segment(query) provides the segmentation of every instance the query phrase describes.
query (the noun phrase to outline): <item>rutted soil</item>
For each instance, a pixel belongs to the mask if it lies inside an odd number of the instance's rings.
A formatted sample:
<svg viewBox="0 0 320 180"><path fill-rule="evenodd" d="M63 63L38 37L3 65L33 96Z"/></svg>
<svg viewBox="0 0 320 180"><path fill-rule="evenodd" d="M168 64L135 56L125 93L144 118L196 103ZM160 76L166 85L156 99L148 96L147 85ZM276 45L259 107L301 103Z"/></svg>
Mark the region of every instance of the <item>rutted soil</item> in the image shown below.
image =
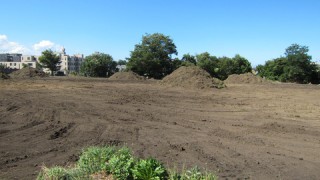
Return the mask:
<svg viewBox="0 0 320 180"><path fill-rule="evenodd" d="M66 166L74 163L83 148L93 145L127 145L132 149L135 155L142 157L154 156L170 167L176 166L181 168L184 163L187 167L197 165L217 173L223 179L318 179L320 175L320 87L312 85L278 84L229 84L227 88L203 90L175 88L167 88L154 81L121 81L102 79L70 78L57 78L30 79L20 80L0 80L0 179L34 179L43 164L47 166L58 165Z"/></svg>

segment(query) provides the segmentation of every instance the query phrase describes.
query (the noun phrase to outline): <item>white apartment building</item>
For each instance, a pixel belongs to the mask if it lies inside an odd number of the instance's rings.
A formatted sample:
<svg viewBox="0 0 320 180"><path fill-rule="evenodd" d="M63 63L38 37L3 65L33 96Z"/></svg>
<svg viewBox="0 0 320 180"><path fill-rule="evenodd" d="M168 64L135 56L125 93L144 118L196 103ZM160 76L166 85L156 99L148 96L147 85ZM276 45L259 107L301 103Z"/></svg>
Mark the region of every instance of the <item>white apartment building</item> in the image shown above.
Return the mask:
<svg viewBox="0 0 320 180"><path fill-rule="evenodd" d="M0 54L0 64L4 65L5 67L13 70L17 69L21 69L24 67L29 67L36 68L36 63L40 63L38 58L40 57L36 56L30 55L25 55L14 53L6 53L4 54ZM77 72L77 74L80 70L80 67L84 60L84 58L83 54L76 54L72 56L67 55L65 49L66 48L62 48L61 52L56 53L60 58L61 63L58 66L58 71L64 73L62 74L67 75L72 72ZM52 72L48 69L46 68L42 69L47 73L51 73Z"/></svg>
<svg viewBox="0 0 320 180"><path fill-rule="evenodd" d="M61 63L60 64L58 68L60 72L62 72L66 75L72 72L77 72L77 74L80 70L80 67L84 60L84 58L83 54L76 54L72 56L67 55L65 49L66 48L62 48L61 52L59 54Z"/></svg>
<svg viewBox="0 0 320 180"><path fill-rule="evenodd" d="M15 54L5 53L7 54L0 54L0 64L4 65L6 68L15 69L21 69L24 67L31 67L36 68L36 64L38 60L38 57L29 55Z"/></svg>

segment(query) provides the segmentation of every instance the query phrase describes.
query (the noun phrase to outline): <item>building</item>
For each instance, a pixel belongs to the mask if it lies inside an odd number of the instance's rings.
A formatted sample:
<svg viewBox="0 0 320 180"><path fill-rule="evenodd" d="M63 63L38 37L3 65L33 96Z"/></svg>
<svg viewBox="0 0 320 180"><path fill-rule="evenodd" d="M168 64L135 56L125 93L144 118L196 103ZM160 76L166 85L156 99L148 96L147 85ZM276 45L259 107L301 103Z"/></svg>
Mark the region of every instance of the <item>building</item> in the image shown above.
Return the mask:
<svg viewBox="0 0 320 180"><path fill-rule="evenodd" d="M29 55L25 55L14 53L3 53L5 54L0 54L0 64L5 66L6 68L14 70L18 69L22 69L24 67L29 67L36 68L37 63L40 63L38 57L38 56ZM84 58L83 54L76 54L72 56L67 55L65 49L66 48L62 48L61 52L56 53L60 58L61 63L58 66L58 73L66 75L73 72L79 73L81 64L83 63L84 59ZM44 72L49 73L51 73L50 69L44 68Z"/></svg>
<svg viewBox="0 0 320 180"><path fill-rule="evenodd" d="M4 54L0 54L0 64L5 66L6 68L13 69L21 69L24 67L31 67L36 68L36 64L38 60L36 56L28 56L20 54L12 53L8 53Z"/></svg>
<svg viewBox="0 0 320 180"><path fill-rule="evenodd" d="M61 63L60 64L58 68L60 72L62 72L66 75L73 72L79 73L81 64L83 63L84 59L84 58L83 54L76 54L72 56L67 55L65 49L66 48L62 48L61 52L57 54L59 54Z"/></svg>

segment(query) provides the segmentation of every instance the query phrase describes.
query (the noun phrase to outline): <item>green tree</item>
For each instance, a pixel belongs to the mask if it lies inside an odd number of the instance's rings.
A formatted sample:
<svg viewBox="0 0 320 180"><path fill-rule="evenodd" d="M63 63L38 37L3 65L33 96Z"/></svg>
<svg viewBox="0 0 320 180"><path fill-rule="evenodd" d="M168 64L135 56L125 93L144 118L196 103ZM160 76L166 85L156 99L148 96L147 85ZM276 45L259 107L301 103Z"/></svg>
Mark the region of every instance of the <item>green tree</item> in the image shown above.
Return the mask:
<svg viewBox="0 0 320 180"><path fill-rule="evenodd" d="M218 58L214 56L212 56L207 52L206 52L196 55L197 65L198 66L207 71L211 76L216 77L217 75L216 71L217 71L218 62Z"/></svg>
<svg viewBox="0 0 320 180"><path fill-rule="evenodd" d="M272 80L276 80L284 82L288 82L307 83L311 82L312 83L319 83L320 79L320 76L315 63L311 61L311 56L307 54L309 50L307 46L302 46L297 44L293 44L287 48L285 52L285 57L277 58L266 62L265 65L261 65L257 68L260 76L262 76Z"/></svg>
<svg viewBox="0 0 320 180"><path fill-rule="evenodd" d="M184 54L182 58L183 63L184 62L188 62L191 63L195 65L197 64L196 57L192 55L188 54Z"/></svg>
<svg viewBox="0 0 320 180"><path fill-rule="evenodd" d="M247 59L243 57L238 54L236 55L234 55L236 56L232 58L233 62L233 68L232 73L235 74L241 74L249 72L252 72L252 68L251 64Z"/></svg>
<svg viewBox="0 0 320 180"><path fill-rule="evenodd" d="M42 65L44 68L48 68L51 72L52 77L53 76L55 71L61 70L60 69L59 64L61 63L60 58L60 57L51 50L46 50L44 51L43 51L41 56L39 57L39 61Z"/></svg>
<svg viewBox="0 0 320 180"><path fill-rule="evenodd" d="M137 44L134 49L131 53L130 57L128 60L127 68L141 75L147 75L154 78L159 79L171 73L175 69L172 65L171 59L173 54L177 55L176 47L172 39L168 36L158 33L153 34L148 34L142 37L142 41L141 44Z"/></svg>
<svg viewBox="0 0 320 180"><path fill-rule="evenodd" d="M109 54L106 54L97 52L86 57L84 62L81 65L80 69L80 73L85 76L92 77L108 77L112 75L116 70L116 66L117 64Z"/></svg>
<svg viewBox="0 0 320 180"><path fill-rule="evenodd" d="M117 65L126 65L127 63L127 61L125 60L118 60Z"/></svg>

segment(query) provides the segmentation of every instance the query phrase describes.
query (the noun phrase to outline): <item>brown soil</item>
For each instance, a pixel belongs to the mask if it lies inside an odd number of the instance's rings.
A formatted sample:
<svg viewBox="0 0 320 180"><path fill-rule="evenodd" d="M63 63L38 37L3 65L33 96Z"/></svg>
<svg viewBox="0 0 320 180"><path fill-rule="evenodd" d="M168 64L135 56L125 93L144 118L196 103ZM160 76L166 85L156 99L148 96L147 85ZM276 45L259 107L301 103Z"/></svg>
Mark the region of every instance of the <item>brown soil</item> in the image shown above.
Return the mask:
<svg viewBox="0 0 320 180"><path fill-rule="evenodd" d="M161 84L167 86L178 87L189 88L206 89L218 87L223 86L223 82L217 79L213 79L206 71L196 66L192 66L186 67L187 66L182 66L164 78L163 79L160 83Z"/></svg>
<svg viewBox="0 0 320 180"><path fill-rule="evenodd" d="M105 79L97 79L56 77L50 78L0 81L0 179L34 179L44 163L48 166L58 165L67 166L74 163L84 147L95 145L126 145L130 147L135 155L139 157L147 157L152 156L162 161L166 166L188 167L196 165L217 173L223 179L320 179L320 158L319 154L320 144L320 103L319 99L320 87L311 85L281 84L243 84L231 85L217 91L193 89L181 89L164 87L153 81L112 81Z"/></svg>
<svg viewBox="0 0 320 180"><path fill-rule="evenodd" d="M36 68L25 67L27 68L23 68L19 70L15 71L11 73L10 72L10 76L11 78L20 79L30 78L39 77L45 77L48 75L46 74L41 70L35 69Z"/></svg>
<svg viewBox="0 0 320 180"><path fill-rule="evenodd" d="M271 82L267 80L255 75L251 73L247 73L243 74L235 74L228 76L228 77L224 82L227 84L264 84L269 83Z"/></svg>
<svg viewBox="0 0 320 180"><path fill-rule="evenodd" d="M111 80L144 80L146 79L142 76L139 76L139 75L133 72L129 71L130 72L118 72L114 74L110 77L108 78Z"/></svg>

